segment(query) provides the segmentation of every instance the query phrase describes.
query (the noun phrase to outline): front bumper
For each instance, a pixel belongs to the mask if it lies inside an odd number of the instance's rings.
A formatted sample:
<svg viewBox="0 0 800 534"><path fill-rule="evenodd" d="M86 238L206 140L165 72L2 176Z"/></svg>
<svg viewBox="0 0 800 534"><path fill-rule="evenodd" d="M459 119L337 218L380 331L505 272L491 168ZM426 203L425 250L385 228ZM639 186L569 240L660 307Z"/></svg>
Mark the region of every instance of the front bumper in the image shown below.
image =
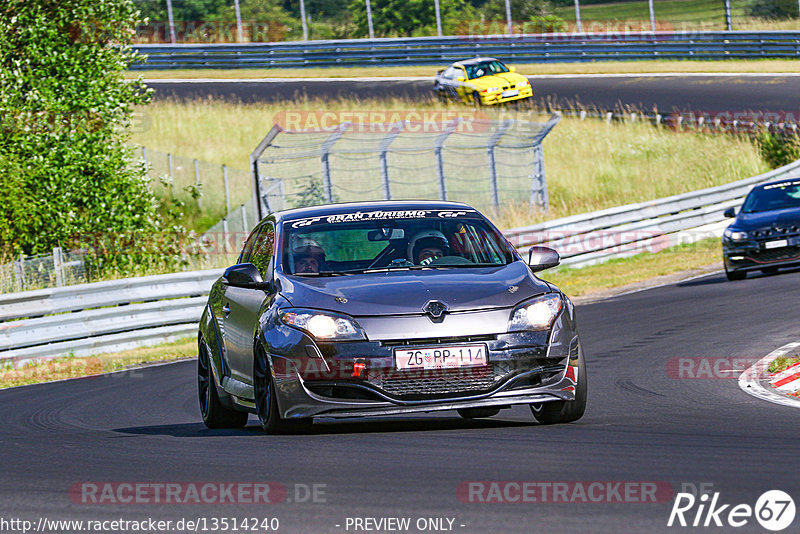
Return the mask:
<svg viewBox="0 0 800 534"><path fill-rule="evenodd" d="M749 242L741 244L723 244L723 257L726 269L730 272L740 271L751 271L769 268L800 265L800 239L790 241L790 246L767 249L759 242Z"/></svg>
<svg viewBox="0 0 800 534"><path fill-rule="evenodd" d="M392 415L481 407L504 407L512 405L574 400L575 373L569 370L584 365L579 341L572 322L562 313L551 332L527 332L439 339L329 343L317 343L301 332L293 330L280 350L271 350L270 356L279 410L282 418L331 417L335 418ZM432 345L484 344L487 348L488 366L447 370L399 371L394 368L394 349L400 347L404 349Z"/></svg>
<svg viewBox="0 0 800 534"><path fill-rule="evenodd" d="M519 94L514 96L506 97L502 97L502 91L490 94L481 93L481 98L484 104L487 105L499 104L523 99L533 97L533 89L531 84L519 90Z"/></svg>

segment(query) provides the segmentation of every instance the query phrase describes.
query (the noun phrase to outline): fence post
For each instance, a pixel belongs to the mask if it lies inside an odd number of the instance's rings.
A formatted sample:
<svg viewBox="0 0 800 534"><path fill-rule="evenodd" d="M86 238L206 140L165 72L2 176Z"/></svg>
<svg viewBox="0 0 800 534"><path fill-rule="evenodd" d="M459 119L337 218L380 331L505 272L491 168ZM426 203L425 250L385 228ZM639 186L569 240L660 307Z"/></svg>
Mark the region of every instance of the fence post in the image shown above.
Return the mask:
<svg viewBox="0 0 800 534"><path fill-rule="evenodd" d="M242 204L241 207L242 227L245 234L249 233L248 223L247 221L246 204Z"/></svg>
<svg viewBox="0 0 800 534"><path fill-rule="evenodd" d="M499 209L499 193L496 166L495 153L495 148L501 138L505 133L514 123L513 119L506 119L498 126L496 131L492 135L487 146L489 170L490 172L490 184L492 204L494 208Z"/></svg>
<svg viewBox="0 0 800 534"><path fill-rule="evenodd" d="M199 163L197 159L194 159L195 181L195 185L197 189L199 195L197 199L198 208L202 210L202 194L200 178L199 167Z"/></svg>
<svg viewBox="0 0 800 534"><path fill-rule="evenodd" d="M341 137L346 130L350 127L352 123L348 121L340 124L321 146L321 155L323 178L323 189L326 203L333 203L332 183L330 171L329 154L333 146Z"/></svg>
<svg viewBox="0 0 800 534"><path fill-rule="evenodd" d="M26 286L25 274L24 261L24 255L20 254L18 262L14 262L15 272L16 270L15 277L19 281L19 287L21 291L24 291Z"/></svg>
<svg viewBox="0 0 800 534"><path fill-rule="evenodd" d="M391 200L391 195L387 157L387 152L390 145L399 134L405 126L405 121L400 121L402 122L395 123L389 133L381 141L379 148L380 169L383 189L383 200Z"/></svg>
<svg viewBox="0 0 800 534"><path fill-rule="evenodd" d="M230 253L229 240L229 229L228 225L227 216L222 218L223 240L223 249L225 253Z"/></svg>
<svg viewBox="0 0 800 534"><path fill-rule="evenodd" d="M142 146L141 148L142 156L145 166L148 164L147 157L146 147Z"/></svg>
<svg viewBox="0 0 800 534"><path fill-rule="evenodd" d="M64 282L63 261L60 247L55 247L52 252L55 276L56 280L56 287L60 287L64 286Z"/></svg>
<svg viewBox="0 0 800 534"><path fill-rule="evenodd" d="M531 198L530 202L531 207L536 206L540 207L545 213L549 208L549 200L546 182L543 149L541 143L535 145L533 149L534 153L534 163Z"/></svg>
<svg viewBox="0 0 800 534"><path fill-rule="evenodd" d="M222 167L224 187L226 202L226 217L231 211L231 206L229 190L228 172L227 167L224 163Z"/></svg>
<svg viewBox="0 0 800 534"><path fill-rule="evenodd" d="M170 180L171 183L174 183L173 165L173 161L172 154L168 152L167 156L168 164L168 173Z"/></svg>
<svg viewBox="0 0 800 534"><path fill-rule="evenodd" d="M434 143L434 151L436 159L437 169L437 174L439 189L439 199L443 201L447 200L447 194L442 154L444 142L455 130L459 125L461 121L461 117L457 117L448 124L444 130L436 139Z"/></svg>

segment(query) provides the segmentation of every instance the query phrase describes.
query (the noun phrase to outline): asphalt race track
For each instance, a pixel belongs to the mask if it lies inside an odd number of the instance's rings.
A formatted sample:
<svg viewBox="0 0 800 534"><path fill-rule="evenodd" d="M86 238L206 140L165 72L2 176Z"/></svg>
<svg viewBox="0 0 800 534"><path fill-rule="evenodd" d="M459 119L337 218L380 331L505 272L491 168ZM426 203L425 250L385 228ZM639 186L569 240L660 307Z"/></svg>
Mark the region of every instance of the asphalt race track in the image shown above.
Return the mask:
<svg viewBox="0 0 800 534"><path fill-rule="evenodd" d="M555 76L531 77L535 93L534 97L539 106L548 103L557 108L569 108L579 104L589 109L613 110L623 105L650 112L655 109L664 114L676 112L743 113L752 112L792 113L794 122L800 121L800 76L771 75L767 76L733 75L708 76L686 75L665 76L661 75ZM415 100L433 98L432 79L416 79L394 80L365 79L339 80L240 80L234 81L214 80L149 81L148 85L154 88L156 99L173 98L186 99L211 97L239 100L245 102L268 102L306 97L311 98L409 98Z"/></svg>
<svg viewBox="0 0 800 534"><path fill-rule="evenodd" d="M754 505L760 493L776 488L800 498L800 457L797 453L800 411L758 400L742 392L734 379L682 379L669 376L668 361L680 357L760 357L782 345L800 339L800 300L796 297L800 271L729 283L721 273L578 307L579 321L589 367L589 408L578 423L549 427L536 425L527 409L515 408L487 421L469 422L452 413L383 419L371 422L318 422L310 435L265 436L252 424L242 431L210 431L202 425L196 399L195 362L184 362L114 375L0 391L1 517L64 519L278 517L281 532L344 533L347 517L454 517L453 531L466 533L603 532L616 533L700 530L666 527L674 492L658 503L472 503L459 500L456 489L464 481L616 481L668 483L675 493L685 484L712 484L722 503ZM288 498L295 502L295 484L324 484L324 494L316 503L244 504L75 504L67 494L73 483L92 482L276 482L288 487ZM736 532L766 532L752 519ZM703 531L726 532L734 529L712 527ZM786 532L797 532L798 519Z"/></svg>

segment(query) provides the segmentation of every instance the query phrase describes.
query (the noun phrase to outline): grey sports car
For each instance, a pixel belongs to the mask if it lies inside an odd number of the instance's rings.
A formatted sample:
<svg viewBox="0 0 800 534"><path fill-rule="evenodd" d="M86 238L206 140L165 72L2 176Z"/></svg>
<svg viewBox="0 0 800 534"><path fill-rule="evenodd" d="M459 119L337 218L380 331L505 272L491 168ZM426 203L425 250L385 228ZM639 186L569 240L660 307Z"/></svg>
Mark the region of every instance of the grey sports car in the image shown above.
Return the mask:
<svg viewBox="0 0 800 534"><path fill-rule="evenodd" d="M250 412L256 414L263 429L270 433L301 430L316 417L341 418L456 410L465 418L489 417L512 405L528 404L539 423L566 423L582 417L587 399L586 370L572 303L559 289L533 274L558 264L559 256L552 248L532 247L527 263L486 218L465 203L407 201L336 204L275 212L260 222L249 236L238 260L213 286L199 327L198 385L202 421L210 428L245 426Z"/></svg>

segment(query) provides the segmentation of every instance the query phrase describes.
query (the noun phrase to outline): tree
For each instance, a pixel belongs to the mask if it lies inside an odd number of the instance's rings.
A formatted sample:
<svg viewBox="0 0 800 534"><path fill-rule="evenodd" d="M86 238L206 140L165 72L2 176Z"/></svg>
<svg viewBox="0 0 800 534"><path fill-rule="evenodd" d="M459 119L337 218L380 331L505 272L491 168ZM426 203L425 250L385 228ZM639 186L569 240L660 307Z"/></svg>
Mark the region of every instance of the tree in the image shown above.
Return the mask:
<svg viewBox="0 0 800 534"><path fill-rule="evenodd" d="M372 19L376 36L403 36L436 35L436 20L434 4L433 0L371 0ZM478 16L476 10L464 0L440 0L440 8L444 34L452 34L459 25L470 20L476 20ZM365 4L365 0L351 0L350 8L357 31L356 37L368 35L368 25Z"/></svg>
<svg viewBox="0 0 800 534"><path fill-rule="evenodd" d="M159 224L155 214L155 203L142 166L132 164L131 149L126 146L126 129L131 119L134 105L146 103L150 96L141 81L125 82L123 75L135 57L130 47L137 15L132 0L6 0L0 10L0 163L0 252L33 254L48 251L53 247L120 233L157 230Z"/></svg>

